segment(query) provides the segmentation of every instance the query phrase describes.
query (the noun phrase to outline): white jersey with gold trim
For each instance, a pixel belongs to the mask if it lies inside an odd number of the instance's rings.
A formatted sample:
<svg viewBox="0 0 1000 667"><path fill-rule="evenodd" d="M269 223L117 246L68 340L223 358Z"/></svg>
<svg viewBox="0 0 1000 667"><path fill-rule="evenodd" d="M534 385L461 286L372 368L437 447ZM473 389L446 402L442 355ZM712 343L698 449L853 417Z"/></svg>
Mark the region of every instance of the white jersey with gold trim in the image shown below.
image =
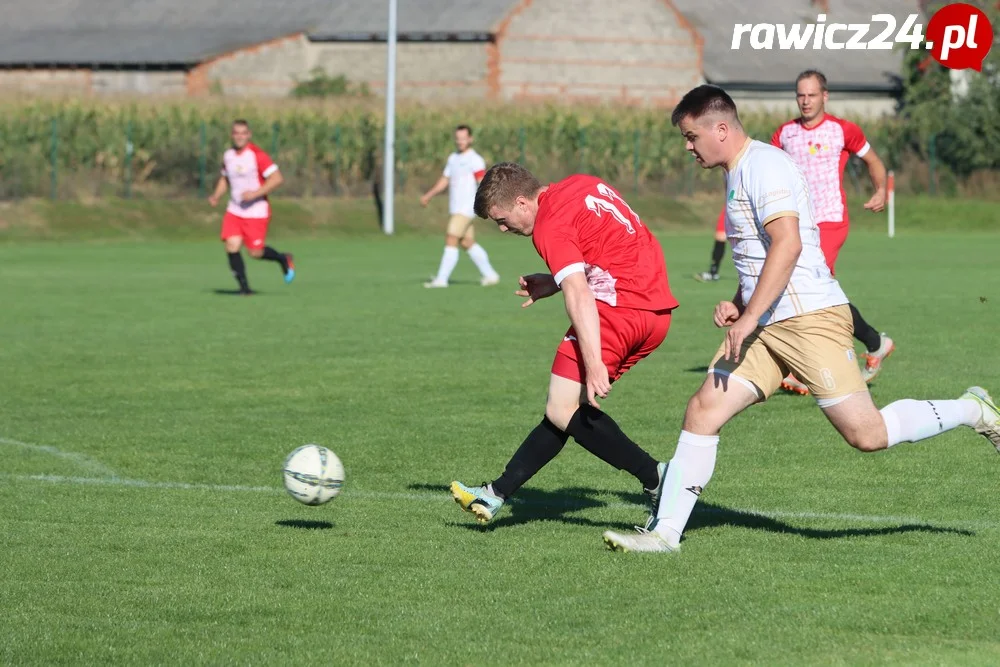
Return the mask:
<svg viewBox="0 0 1000 667"><path fill-rule="evenodd" d="M786 289L760 319L759 324L763 326L810 312L848 303L848 299L827 266L820 245L819 231L811 209L808 186L804 175L790 156L781 149L756 140L749 141L726 173L726 231L739 279L741 296L745 305L754 293L771 241L765 226L777 218L789 216L798 218L802 250Z"/></svg>

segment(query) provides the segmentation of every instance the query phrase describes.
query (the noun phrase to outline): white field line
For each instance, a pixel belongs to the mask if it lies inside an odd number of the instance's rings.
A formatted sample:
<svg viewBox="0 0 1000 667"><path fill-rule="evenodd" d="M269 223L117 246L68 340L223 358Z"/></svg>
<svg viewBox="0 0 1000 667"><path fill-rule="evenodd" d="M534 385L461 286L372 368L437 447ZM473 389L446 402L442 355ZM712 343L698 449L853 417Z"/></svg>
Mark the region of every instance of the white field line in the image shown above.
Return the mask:
<svg viewBox="0 0 1000 667"><path fill-rule="evenodd" d="M53 446L41 445L0 437L0 446L13 447L46 454L60 458L73 463L89 472L103 475L107 477L118 477L112 469L100 462L85 455L60 449Z"/></svg>
<svg viewBox="0 0 1000 667"><path fill-rule="evenodd" d="M281 487L265 486L228 485L178 482L160 482L112 477L102 478L37 474L33 475L0 474L0 479L70 485L85 485L192 491L203 491L233 493L257 493L279 495L286 493ZM795 519L851 521L879 524L931 525L949 528L992 528L1000 525L995 522L956 522L931 520L915 517L880 515L747 509L734 508L728 511L760 516L775 519ZM365 500L446 503L452 502L444 486L440 492L380 492L362 489L345 489L343 497ZM539 507L564 508L569 510L590 508L624 510L646 510L648 505L619 501L607 502L597 499L593 502L555 501L541 502L512 499L512 504Z"/></svg>

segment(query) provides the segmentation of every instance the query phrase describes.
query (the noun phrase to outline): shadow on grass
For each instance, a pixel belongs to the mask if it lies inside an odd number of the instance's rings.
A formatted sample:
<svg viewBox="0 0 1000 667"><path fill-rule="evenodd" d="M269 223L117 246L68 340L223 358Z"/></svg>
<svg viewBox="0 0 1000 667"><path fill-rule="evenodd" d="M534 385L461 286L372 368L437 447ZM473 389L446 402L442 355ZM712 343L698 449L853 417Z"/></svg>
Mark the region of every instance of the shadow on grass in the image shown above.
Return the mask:
<svg viewBox="0 0 1000 667"><path fill-rule="evenodd" d="M215 295L228 296L257 296L261 295L261 292L253 291L248 295L243 294L239 289L213 289L209 291Z"/></svg>
<svg viewBox="0 0 1000 667"><path fill-rule="evenodd" d="M306 530L325 530L334 528L334 524L328 521L290 519L292 520L279 520L274 523L278 526Z"/></svg>
<svg viewBox="0 0 1000 667"><path fill-rule="evenodd" d="M553 491L522 489L497 520L483 526L473 522L470 515L467 522L449 522L453 526L484 532L540 521L555 521L569 525L583 526L606 529L630 530L634 524L643 524L647 515L647 497L639 494L615 493L618 499L608 502L608 493L581 487L568 487ZM795 526L772 516L725 507L708 502L700 502L696 507L685 532L717 527L732 527L794 535L814 539L834 539L854 537L871 537L910 533L949 534L968 537L976 535L973 531L924 523L909 523L891 526L826 529ZM607 507L610 505L625 510L634 505L635 522L631 523L597 521L572 514L584 510ZM408 486L412 490L441 492L447 497L448 489L440 485L415 484ZM825 518L803 516L802 520ZM834 515L825 520L838 520ZM850 521L850 517L844 517L842 521Z"/></svg>

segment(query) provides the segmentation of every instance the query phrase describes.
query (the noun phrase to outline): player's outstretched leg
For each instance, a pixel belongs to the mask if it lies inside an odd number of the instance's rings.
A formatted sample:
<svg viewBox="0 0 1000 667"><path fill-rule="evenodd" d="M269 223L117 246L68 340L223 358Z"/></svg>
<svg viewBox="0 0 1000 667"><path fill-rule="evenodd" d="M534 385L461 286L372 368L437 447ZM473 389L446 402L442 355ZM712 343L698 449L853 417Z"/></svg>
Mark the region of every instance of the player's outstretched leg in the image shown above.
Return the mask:
<svg viewBox="0 0 1000 667"><path fill-rule="evenodd" d="M697 393L689 400L682 429L674 455L667 467L660 499L644 528L638 528L636 534L606 530L602 537L609 549L625 552L674 552L680 549L681 536L697 501L714 473L720 428L731 418L759 399L759 395L752 385L733 376L711 373Z"/></svg>
<svg viewBox="0 0 1000 667"><path fill-rule="evenodd" d="M523 442L508 463L502 475L492 482L478 487L470 487L456 481L451 484L452 496L463 509L474 514L479 521L485 523L491 520L509 498L546 465L562 450L570 434L587 450L616 468L630 472L642 483L644 491L651 496L654 508L658 502L667 468L665 463L658 462L625 435L610 416L591 406L579 404L582 388L580 383L552 374L545 417Z"/></svg>
<svg viewBox="0 0 1000 667"><path fill-rule="evenodd" d="M627 471L637 479L648 494L655 495L659 488L661 479L659 463L625 434L611 416L587 403L582 403L583 385L577 381L553 374L550 378L550 385L545 415L556 426L570 435L584 448L602 460L618 469Z"/></svg>
<svg viewBox="0 0 1000 667"><path fill-rule="evenodd" d="M881 334L864 319L859 311L853 304L849 304L853 321L854 337L866 346L866 361L865 366L862 370L862 375L867 383L871 383L881 371L883 362L895 351L894 341L885 334Z"/></svg>
<svg viewBox="0 0 1000 667"><path fill-rule="evenodd" d="M905 399L893 402L879 411L875 406L868 391L854 393L833 405L820 404L829 420L853 447L866 452L880 451L906 442L918 442L962 426L970 427L985 437L1000 451L1000 411L986 390L979 387L972 387L956 400L923 400Z"/></svg>
<svg viewBox="0 0 1000 667"><path fill-rule="evenodd" d="M453 497L462 509L475 515L481 523L486 523L494 518L506 499L511 497L525 483L560 452L568 439L568 435L557 427L546 416L530 433L509 461L502 475L491 483L476 487L469 487L456 481L452 483L451 490Z"/></svg>
<svg viewBox="0 0 1000 667"><path fill-rule="evenodd" d="M258 259L268 261L273 261L279 264L280 266L286 283L291 283L295 277L295 270L292 253L282 253L269 246L265 246L257 257Z"/></svg>

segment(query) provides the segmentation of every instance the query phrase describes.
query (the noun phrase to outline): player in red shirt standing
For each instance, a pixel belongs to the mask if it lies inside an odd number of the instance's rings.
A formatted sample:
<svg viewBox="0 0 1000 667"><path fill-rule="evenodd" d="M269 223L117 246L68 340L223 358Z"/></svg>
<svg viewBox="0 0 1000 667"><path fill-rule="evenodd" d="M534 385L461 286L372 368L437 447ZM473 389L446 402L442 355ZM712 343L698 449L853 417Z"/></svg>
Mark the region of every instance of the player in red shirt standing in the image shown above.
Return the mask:
<svg viewBox="0 0 1000 667"><path fill-rule="evenodd" d="M518 296L526 297L523 307L562 291L571 326L556 350L544 418L514 454L501 477L481 487L469 487L454 481L450 487L456 502L482 522L491 520L510 496L560 452L570 435L583 447L611 465L634 474L656 503L666 468L626 436L611 417L599 409L596 397L606 398L613 382L662 344L670 327L671 311L679 305L670 292L663 252L658 242L619 194L595 176L577 175L544 187L526 168L514 163L499 163L486 172L475 198L475 214L495 220L501 231L529 237L552 273L521 276Z"/></svg>
<svg viewBox="0 0 1000 667"><path fill-rule="evenodd" d="M827 79L820 71L806 69L796 79L797 103L801 116L778 127L771 139L771 143L787 152L805 174L820 234L821 247L830 271L835 274L835 266L840 250L848 237L849 223L846 193L843 187L843 174L850 154L855 154L866 163L875 192L863 208L875 212L883 211L886 199L887 171L858 125L825 112L828 95ZM850 303L855 337L867 347L866 362L862 375L869 384L881 372L882 362L896 349L893 340L870 325L854 305ZM803 394L809 393L804 384L790 375L782 385L786 389Z"/></svg>
<svg viewBox="0 0 1000 667"><path fill-rule="evenodd" d="M222 224L221 237L225 245L230 267L238 283L241 295L253 294L246 277L245 267L240 251L245 244L251 257L280 263L286 284L296 277L292 255L279 252L265 244L271 213L268 195L283 183L283 179L278 167L264 151L250 141L251 133L247 120L234 120L231 130L232 147L224 153L222 171L213 194L209 198L209 202L214 208L229 187L230 199Z"/></svg>

